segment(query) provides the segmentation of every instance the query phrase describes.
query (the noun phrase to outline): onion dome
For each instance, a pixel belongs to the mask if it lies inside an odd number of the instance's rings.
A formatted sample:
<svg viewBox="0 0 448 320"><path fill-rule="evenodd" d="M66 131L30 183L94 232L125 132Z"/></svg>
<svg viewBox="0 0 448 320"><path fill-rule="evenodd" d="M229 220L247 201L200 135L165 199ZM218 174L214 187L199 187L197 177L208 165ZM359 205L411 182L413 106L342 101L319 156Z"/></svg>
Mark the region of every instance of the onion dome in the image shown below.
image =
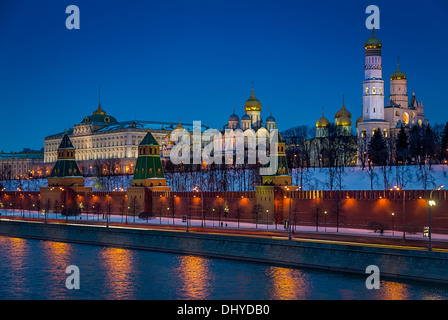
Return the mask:
<svg viewBox="0 0 448 320"><path fill-rule="evenodd" d="M184 130L185 129L180 122L180 118L179 117L179 121L177 125L174 129L175 130Z"/></svg>
<svg viewBox="0 0 448 320"><path fill-rule="evenodd" d="M329 120L324 117L324 111L322 112L322 116L321 118L317 120L316 124L316 128L323 128L329 126L330 124Z"/></svg>
<svg viewBox="0 0 448 320"><path fill-rule="evenodd" d="M251 121L251 118L247 113L243 115L241 119L242 120L246 120Z"/></svg>
<svg viewBox="0 0 448 320"><path fill-rule="evenodd" d="M266 122L275 122L275 119L272 115L271 113L270 115L266 120Z"/></svg>
<svg viewBox="0 0 448 320"><path fill-rule="evenodd" d="M351 126L351 119L348 117L344 115L343 115L338 118L337 117L336 124L338 126Z"/></svg>
<svg viewBox="0 0 448 320"><path fill-rule="evenodd" d="M261 111L262 106L260 101L256 98L254 93L254 89L252 87L252 92L250 98L245 102L244 106L246 111Z"/></svg>
<svg viewBox="0 0 448 320"><path fill-rule="evenodd" d="M351 113L345 108L344 99L343 97L343 104L341 108L335 115L335 119L337 119L343 116L345 116L349 118L350 120L351 118Z"/></svg>
<svg viewBox="0 0 448 320"><path fill-rule="evenodd" d="M235 115L235 109L233 109L233 114L230 115L229 120L230 121L238 121L239 123L239 117L236 113Z"/></svg>
<svg viewBox="0 0 448 320"><path fill-rule="evenodd" d="M395 72L391 75L390 80L406 80L407 78L406 74L402 72L401 71L399 68L399 60L398 62L397 71Z"/></svg>
<svg viewBox="0 0 448 320"><path fill-rule="evenodd" d="M94 111L91 115L84 118L81 123L86 124L91 123L98 124L102 125L117 124L118 122L115 117L108 115L107 115L106 111L101 108L101 104L99 104L97 110Z"/></svg>
<svg viewBox="0 0 448 320"><path fill-rule="evenodd" d="M365 49L380 49L382 46L382 41L375 37L374 31L374 27L372 30L372 35L367 41L366 39L365 45Z"/></svg>

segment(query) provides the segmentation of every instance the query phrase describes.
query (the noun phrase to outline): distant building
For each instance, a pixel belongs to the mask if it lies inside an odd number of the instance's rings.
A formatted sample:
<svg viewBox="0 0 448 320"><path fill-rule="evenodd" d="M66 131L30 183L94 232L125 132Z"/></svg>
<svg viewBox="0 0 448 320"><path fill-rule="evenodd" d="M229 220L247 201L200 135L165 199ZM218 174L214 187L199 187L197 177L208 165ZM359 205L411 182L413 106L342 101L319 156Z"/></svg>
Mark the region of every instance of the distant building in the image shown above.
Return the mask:
<svg viewBox="0 0 448 320"><path fill-rule="evenodd" d="M372 36L364 43L365 51L365 78L363 82L363 105L362 116L356 121L357 134L359 138L368 139L372 137L375 130L381 130L384 137L396 134L401 126L407 128L417 125L421 126L428 123L424 115L423 102L418 102L414 91L409 103L407 91L407 75L400 70L399 63L396 71L390 77L390 90L389 101L385 106L384 87L384 81L382 75L382 42L377 38L372 29Z"/></svg>
<svg viewBox="0 0 448 320"><path fill-rule="evenodd" d="M365 78L363 82L363 100L362 115L356 120L356 136L352 134L352 115L345 107L344 100L341 108L335 115L333 127L324 115L316 121L316 137L308 142L309 147L303 149L310 151L310 166L328 166L330 161L338 161L350 166L366 161L368 142L376 130L380 130L384 138L395 137L402 126L407 130L416 125L421 126L429 122L425 119L423 103L418 101L414 91L409 102L407 91L407 75L400 70L399 62L397 69L390 77L390 90L389 101L385 106L384 81L382 77L382 42L377 38L372 29L372 36L364 43L365 51ZM337 137L337 146L330 145L329 137ZM332 153L344 155L342 159L335 157Z"/></svg>
<svg viewBox="0 0 448 320"><path fill-rule="evenodd" d="M19 152L9 152L11 153L0 152L0 180L24 179L28 178L45 177L50 173L52 166L44 163L44 150L33 150L26 148Z"/></svg>
<svg viewBox="0 0 448 320"><path fill-rule="evenodd" d="M77 152L75 158L84 174L94 173L96 162L109 162L112 164L114 173L121 174L132 174L135 166L138 155L138 146L149 130L156 140L160 147L160 154L163 161L169 158L171 148L174 146L174 142L170 140L171 133L176 130L185 130L193 135L193 125L178 122L144 121L139 120L119 122L116 118L106 113L99 104L97 109L90 115L86 116L81 122L66 131ZM55 134L51 135L45 138L44 146L44 163L53 164L57 159L57 151L65 132ZM209 127L202 125L200 131L205 131Z"/></svg>

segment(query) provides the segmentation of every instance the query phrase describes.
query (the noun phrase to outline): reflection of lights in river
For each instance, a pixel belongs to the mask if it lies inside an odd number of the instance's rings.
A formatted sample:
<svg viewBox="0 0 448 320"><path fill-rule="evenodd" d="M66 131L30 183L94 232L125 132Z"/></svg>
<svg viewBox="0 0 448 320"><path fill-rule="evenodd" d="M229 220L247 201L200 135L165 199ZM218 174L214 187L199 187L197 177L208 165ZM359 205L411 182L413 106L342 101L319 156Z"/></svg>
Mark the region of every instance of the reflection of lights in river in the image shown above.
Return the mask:
<svg viewBox="0 0 448 320"><path fill-rule="evenodd" d="M111 292L111 296L107 299L118 299L122 298L133 299L133 295L135 290L135 277L133 274L133 251L125 249L106 247L100 253L102 260L104 260L106 272L106 285Z"/></svg>
<svg viewBox="0 0 448 320"><path fill-rule="evenodd" d="M270 282L272 286L270 292L272 299L279 300L304 299L307 297L308 291L308 284L309 280L306 279L306 277L302 271L298 270L291 269L279 267L270 267L267 272Z"/></svg>
<svg viewBox="0 0 448 320"><path fill-rule="evenodd" d="M175 270L179 275L179 297L187 299L207 299L211 293L210 290L211 283L209 260L201 257L191 256L180 256L178 260L180 265Z"/></svg>

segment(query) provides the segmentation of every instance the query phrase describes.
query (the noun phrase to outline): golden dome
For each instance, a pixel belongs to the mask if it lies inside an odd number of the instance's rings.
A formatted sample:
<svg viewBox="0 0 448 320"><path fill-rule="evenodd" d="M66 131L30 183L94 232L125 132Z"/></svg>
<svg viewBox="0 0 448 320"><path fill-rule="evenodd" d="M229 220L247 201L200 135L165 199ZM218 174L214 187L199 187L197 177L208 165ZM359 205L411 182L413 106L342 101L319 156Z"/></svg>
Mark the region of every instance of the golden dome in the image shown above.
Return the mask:
<svg viewBox="0 0 448 320"><path fill-rule="evenodd" d="M338 118L337 117L336 125L339 126L351 126L351 122L350 118L344 115L343 115Z"/></svg>
<svg viewBox="0 0 448 320"><path fill-rule="evenodd" d="M252 92L250 98L245 102L244 106L246 111L261 111L262 106L260 101L256 98L254 93L254 89L252 87Z"/></svg>
<svg viewBox="0 0 448 320"><path fill-rule="evenodd" d="M337 119L343 116L345 116L349 118L350 120L351 118L351 114L345 107L344 100L344 96L343 99L343 103L341 108L335 115L335 119Z"/></svg>
<svg viewBox="0 0 448 320"><path fill-rule="evenodd" d="M391 75L390 80L407 80L407 78L406 74L402 72L399 68L399 56L398 59L397 71Z"/></svg>
<svg viewBox="0 0 448 320"><path fill-rule="evenodd" d="M316 124L316 128L321 128L329 126L330 122L324 117L324 111L322 111L322 116L321 118L317 120Z"/></svg>
<svg viewBox="0 0 448 320"><path fill-rule="evenodd" d="M99 104L98 107L98 109L93 112L93 115L106 115L106 112L102 109L101 108L101 104Z"/></svg>

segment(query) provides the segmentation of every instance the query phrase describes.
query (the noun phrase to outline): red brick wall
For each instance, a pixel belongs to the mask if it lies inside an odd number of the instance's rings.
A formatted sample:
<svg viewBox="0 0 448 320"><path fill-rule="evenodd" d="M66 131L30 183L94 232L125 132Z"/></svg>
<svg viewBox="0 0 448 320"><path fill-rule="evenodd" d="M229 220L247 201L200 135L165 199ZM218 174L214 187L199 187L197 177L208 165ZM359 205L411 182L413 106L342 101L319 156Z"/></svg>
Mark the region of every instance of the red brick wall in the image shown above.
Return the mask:
<svg viewBox="0 0 448 320"><path fill-rule="evenodd" d="M283 192L276 195L274 206L276 212L272 215L271 220L275 220L280 224L289 217L289 202L291 198L292 223L315 226L316 222L315 210L317 205L319 210L318 219L319 226L323 226L325 219L328 226L336 226L336 215L337 203L340 203L339 227L365 228L371 222L380 222L387 225L392 226L392 212L395 213L393 221L396 230L401 230L403 223L403 191L294 191L290 193ZM179 218L187 214L187 205L189 201L189 216L195 219L201 219L201 210L203 205L206 218L212 218L223 221L225 214L224 208L228 206L228 213L225 219L243 222L255 222L256 192L194 192L152 192L152 212L156 216L170 217L174 216ZM87 212L92 213L105 212L108 204L112 214L127 214L129 205L126 192L73 192L67 203L73 201L78 205L82 203L84 208L83 213ZM409 228L413 226L420 232L424 226L429 226L429 216L427 204L431 191L410 190L405 192L405 212L406 224ZM3 209L30 210L45 209L40 202L40 192L1 192L0 200ZM432 226L434 232L443 232L448 233L448 194L446 190L433 192L433 198L437 204L432 210ZM326 220L323 212L327 211Z"/></svg>

